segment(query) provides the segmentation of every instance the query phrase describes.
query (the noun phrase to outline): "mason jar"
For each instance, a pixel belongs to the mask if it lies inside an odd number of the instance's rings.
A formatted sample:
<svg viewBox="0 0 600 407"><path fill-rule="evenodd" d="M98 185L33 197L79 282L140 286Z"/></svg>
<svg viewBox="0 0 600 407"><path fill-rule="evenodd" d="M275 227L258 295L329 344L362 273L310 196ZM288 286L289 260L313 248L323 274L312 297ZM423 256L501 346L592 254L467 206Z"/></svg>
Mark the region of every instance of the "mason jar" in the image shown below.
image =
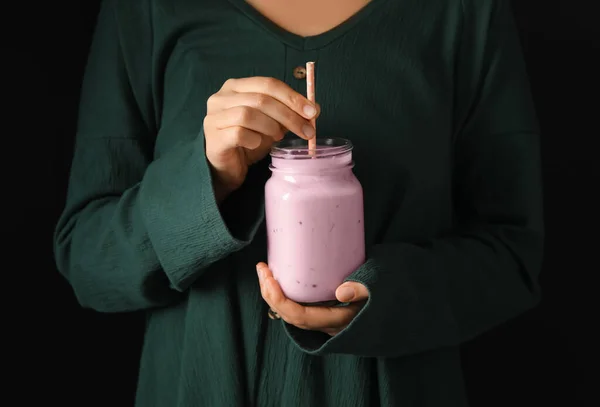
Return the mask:
<svg viewBox="0 0 600 407"><path fill-rule="evenodd" d="M340 284L365 261L364 215L362 186L353 172L352 143L348 140L340 138L317 139L317 148L309 151L306 142L300 139L284 140L274 146L271 152L271 176L265 187L265 202L268 248L268 264L287 298L303 304L336 303L335 291Z"/></svg>

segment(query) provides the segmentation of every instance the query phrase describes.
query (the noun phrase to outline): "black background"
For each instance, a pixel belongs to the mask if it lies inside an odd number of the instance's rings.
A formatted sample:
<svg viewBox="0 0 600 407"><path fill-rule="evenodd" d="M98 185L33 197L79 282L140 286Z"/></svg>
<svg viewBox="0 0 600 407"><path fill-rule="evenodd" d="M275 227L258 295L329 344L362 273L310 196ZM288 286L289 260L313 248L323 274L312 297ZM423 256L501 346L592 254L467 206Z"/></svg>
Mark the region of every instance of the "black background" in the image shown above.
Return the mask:
<svg viewBox="0 0 600 407"><path fill-rule="evenodd" d="M139 315L104 315L79 308L69 287L56 270L52 253L52 230L63 205L72 150L80 83L99 4L99 0L88 1L41 2L27 10L3 11L4 28L16 24L4 38L3 63L4 94L3 123L5 182L3 211L10 229L4 231L9 244L3 246L4 306L4 370L8 377L2 385L15 392L16 400L5 405L25 406L40 399L66 406L133 406L143 325ZM598 326L598 317L592 313L593 275L600 271L598 223L600 172L597 160L600 131L599 75L600 37L594 26L593 0L548 1L524 0L512 1L520 29L533 92L542 129L547 245L542 281L544 299L538 308L464 346L464 364L473 407L543 406L549 403L571 407L598 405L592 399L591 367L592 328Z"/></svg>

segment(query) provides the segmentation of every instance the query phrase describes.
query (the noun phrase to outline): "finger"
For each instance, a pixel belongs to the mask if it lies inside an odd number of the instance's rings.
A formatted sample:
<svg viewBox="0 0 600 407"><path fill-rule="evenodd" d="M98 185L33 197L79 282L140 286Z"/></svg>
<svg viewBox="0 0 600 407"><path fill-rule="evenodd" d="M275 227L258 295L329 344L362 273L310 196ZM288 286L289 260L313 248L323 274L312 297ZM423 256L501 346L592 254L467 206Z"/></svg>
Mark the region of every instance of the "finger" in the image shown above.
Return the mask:
<svg viewBox="0 0 600 407"><path fill-rule="evenodd" d="M219 130L222 130L231 127L243 127L269 137L276 141L281 140L285 134L283 129L277 121L258 110L247 106L235 106L207 117L213 127Z"/></svg>
<svg viewBox="0 0 600 407"><path fill-rule="evenodd" d="M274 311L270 308L269 307L268 314L269 318L273 320L281 319L280 318L280 316Z"/></svg>
<svg viewBox="0 0 600 407"><path fill-rule="evenodd" d="M223 143L224 151L238 147L240 147L251 150L259 148L263 143L264 136L252 130L238 126L230 127L222 130L223 134L220 140Z"/></svg>
<svg viewBox="0 0 600 407"><path fill-rule="evenodd" d="M303 313L300 318L290 310L286 308L278 312L285 321L304 330L319 330L333 335L347 326L356 316L364 304L357 303L353 303L346 306L332 307L321 307L313 306L303 307ZM278 304L273 306L277 308Z"/></svg>
<svg viewBox="0 0 600 407"><path fill-rule="evenodd" d="M239 93L260 93L268 95L284 104L297 113L307 119L312 119L316 117L318 113L318 107L302 95L294 90L287 84L274 78L262 77L249 77L251 78L231 79L227 80L221 89L224 91L233 91Z"/></svg>
<svg viewBox="0 0 600 407"><path fill-rule="evenodd" d="M257 268L261 282L261 294L269 306L286 322L302 329L311 330L318 330L334 332L338 329L346 326L351 322L362 306L362 304L352 304L348 306L340 307L323 307L303 306L291 300L286 297L266 264L260 262Z"/></svg>
<svg viewBox="0 0 600 407"><path fill-rule="evenodd" d="M243 106L259 110L279 123L282 129L291 131L302 138L309 139L315 136L315 129L311 122L278 100L268 95L261 93L242 93L226 92L228 93L217 94L212 97L211 108L217 111L231 109L238 106Z"/></svg>
<svg viewBox="0 0 600 407"><path fill-rule="evenodd" d="M369 298L369 293L367 288L362 284L355 282L348 282L339 286L336 291L336 297L339 301L343 303L348 302L354 302L363 301Z"/></svg>

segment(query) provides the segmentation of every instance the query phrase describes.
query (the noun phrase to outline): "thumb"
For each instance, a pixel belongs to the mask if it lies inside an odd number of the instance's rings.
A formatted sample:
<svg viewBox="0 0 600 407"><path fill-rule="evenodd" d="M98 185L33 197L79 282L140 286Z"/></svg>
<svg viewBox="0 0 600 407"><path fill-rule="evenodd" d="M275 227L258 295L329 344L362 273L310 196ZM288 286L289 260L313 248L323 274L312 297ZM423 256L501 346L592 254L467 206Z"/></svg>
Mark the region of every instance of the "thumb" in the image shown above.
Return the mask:
<svg viewBox="0 0 600 407"><path fill-rule="evenodd" d="M316 120L320 115L321 113L321 107L319 103L315 103L317 109L317 113L315 117Z"/></svg>
<svg viewBox="0 0 600 407"><path fill-rule="evenodd" d="M348 282L339 286L336 291L336 298L341 302L355 302L365 300L370 296L367 289L363 284L355 282Z"/></svg>

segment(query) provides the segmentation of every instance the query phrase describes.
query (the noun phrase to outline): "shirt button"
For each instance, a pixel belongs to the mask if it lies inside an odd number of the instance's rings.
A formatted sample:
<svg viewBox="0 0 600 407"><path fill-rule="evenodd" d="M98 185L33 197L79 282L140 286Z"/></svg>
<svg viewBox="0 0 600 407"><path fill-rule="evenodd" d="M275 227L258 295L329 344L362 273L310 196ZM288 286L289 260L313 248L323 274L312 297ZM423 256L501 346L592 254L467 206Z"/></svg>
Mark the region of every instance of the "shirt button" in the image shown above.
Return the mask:
<svg viewBox="0 0 600 407"><path fill-rule="evenodd" d="M297 79L302 79L306 78L306 68L302 66L299 66L295 68L293 72L293 76Z"/></svg>

